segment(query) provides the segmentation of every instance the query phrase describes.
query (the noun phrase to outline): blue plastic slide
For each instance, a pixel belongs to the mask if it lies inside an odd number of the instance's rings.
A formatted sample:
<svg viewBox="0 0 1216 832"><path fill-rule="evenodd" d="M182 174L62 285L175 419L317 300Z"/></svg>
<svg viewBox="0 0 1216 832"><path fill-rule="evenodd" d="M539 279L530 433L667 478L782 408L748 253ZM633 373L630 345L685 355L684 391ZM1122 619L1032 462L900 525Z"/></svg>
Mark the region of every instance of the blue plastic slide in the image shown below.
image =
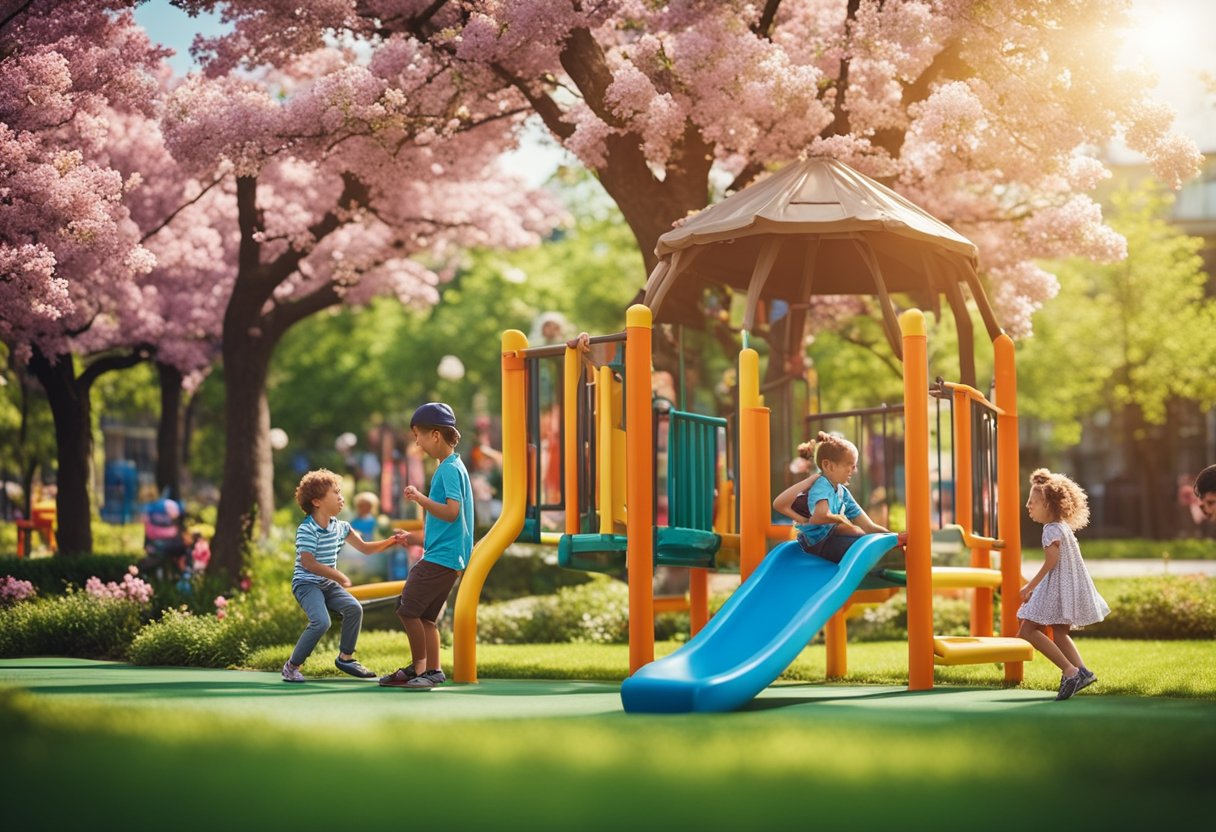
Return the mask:
<svg viewBox="0 0 1216 832"><path fill-rule="evenodd" d="M788 667L833 614L841 608L866 575L897 542L896 534L864 535L848 551L839 565L804 552L797 542L784 543L773 549L750 576L696 636L669 656L644 666L622 683L621 694L624 710L633 713L722 712L740 708L768 686Z"/></svg>

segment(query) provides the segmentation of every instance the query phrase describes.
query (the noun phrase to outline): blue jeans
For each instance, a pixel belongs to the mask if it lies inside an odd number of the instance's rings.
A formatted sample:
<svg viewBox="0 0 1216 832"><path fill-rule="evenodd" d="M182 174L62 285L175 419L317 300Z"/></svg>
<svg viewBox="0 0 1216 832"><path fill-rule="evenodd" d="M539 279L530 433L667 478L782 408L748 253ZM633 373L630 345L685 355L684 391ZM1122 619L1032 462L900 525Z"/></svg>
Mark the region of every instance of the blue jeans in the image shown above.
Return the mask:
<svg viewBox="0 0 1216 832"><path fill-rule="evenodd" d="M311 654L318 642L331 626L330 609L342 617L340 645L340 652L349 654L354 652L361 626L363 611L359 602L348 592L334 581L327 579L320 583L298 582L292 586L293 595L308 617L309 623L297 642L290 659L291 664L298 666L303 664Z"/></svg>

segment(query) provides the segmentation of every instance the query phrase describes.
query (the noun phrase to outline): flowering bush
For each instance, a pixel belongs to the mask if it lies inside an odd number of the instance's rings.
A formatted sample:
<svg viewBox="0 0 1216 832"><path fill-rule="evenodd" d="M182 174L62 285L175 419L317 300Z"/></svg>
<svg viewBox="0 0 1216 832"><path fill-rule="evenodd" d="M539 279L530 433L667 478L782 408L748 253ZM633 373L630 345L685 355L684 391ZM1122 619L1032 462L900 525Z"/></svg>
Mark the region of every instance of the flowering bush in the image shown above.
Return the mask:
<svg viewBox="0 0 1216 832"><path fill-rule="evenodd" d="M0 609L0 657L52 655L107 659L124 659L128 647L143 624L145 608L140 602L126 598L98 598L84 591L70 589L66 595L49 597Z"/></svg>
<svg viewBox="0 0 1216 832"><path fill-rule="evenodd" d="M6 575L0 581L0 606L10 606L33 597L37 592L31 582L18 579Z"/></svg>
<svg viewBox="0 0 1216 832"><path fill-rule="evenodd" d="M137 577L138 567L131 565L120 583L112 582L103 582L97 577L91 577L86 581L85 590L89 595L100 600L132 601L142 605L151 605L154 590L150 584Z"/></svg>

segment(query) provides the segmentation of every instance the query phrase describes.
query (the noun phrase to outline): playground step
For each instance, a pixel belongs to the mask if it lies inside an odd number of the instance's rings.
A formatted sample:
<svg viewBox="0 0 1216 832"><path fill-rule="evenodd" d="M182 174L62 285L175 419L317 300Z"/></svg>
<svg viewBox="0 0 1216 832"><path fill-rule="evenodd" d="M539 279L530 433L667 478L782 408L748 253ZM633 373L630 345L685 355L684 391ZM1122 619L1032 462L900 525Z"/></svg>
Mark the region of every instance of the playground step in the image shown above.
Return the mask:
<svg viewBox="0 0 1216 832"><path fill-rule="evenodd" d="M973 588L977 587L992 588L998 588L1001 584L1001 571L996 569L986 569L978 567L932 567L932 583L934 588Z"/></svg>
<svg viewBox="0 0 1216 832"><path fill-rule="evenodd" d="M1001 584L1001 570L972 567L935 567L931 571L933 589L958 588L999 588ZM895 585L900 586L907 586L906 570L883 569L868 576L861 586L863 590Z"/></svg>
<svg viewBox="0 0 1216 832"><path fill-rule="evenodd" d="M1031 661L1034 651L1030 643L1020 638L989 637L934 636L934 664L939 665L953 665Z"/></svg>

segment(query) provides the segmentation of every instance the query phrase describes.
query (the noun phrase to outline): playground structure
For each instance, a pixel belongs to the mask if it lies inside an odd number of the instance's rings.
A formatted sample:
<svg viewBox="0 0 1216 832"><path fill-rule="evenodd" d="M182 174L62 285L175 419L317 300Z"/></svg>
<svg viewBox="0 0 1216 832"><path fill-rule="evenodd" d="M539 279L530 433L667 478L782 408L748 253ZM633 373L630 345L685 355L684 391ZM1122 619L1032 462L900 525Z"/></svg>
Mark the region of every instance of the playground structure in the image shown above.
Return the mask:
<svg viewBox="0 0 1216 832"><path fill-rule="evenodd" d="M556 543L561 566L598 571L626 571L629 588L630 677L621 688L627 710L713 710L737 707L773 681L819 629L825 630L829 678L847 675L846 615L850 605L881 600L904 588L908 599L908 689L931 689L934 664L1003 663L1006 682L1020 682L1023 662L1034 657L1029 644L1014 637L1021 574L1016 379L1012 342L996 323L975 271L975 246L897 195L837 162L808 159L707 209L659 240L660 263L647 285L646 301L627 310L625 331L591 338L593 344L618 344L617 359L588 371L578 349L562 345L530 348L524 333L509 329L502 338L502 513L476 546L458 592L455 609L454 680L476 683L477 604L487 576L506 548L517 539ZM799 347L811 294L875 293L888 339L904 370L904 483L907 540L904 570L875 568L895 537L870 535L837 566L802 553L791 540L792 526L772 523L770 413L761 394L759 353L746 345L764 299L791 298L786 347ZM738 412L734 431L725 419L679 410L652 393L652 331L655 313L682 315L708 283L747 291L743 346L738 359ZM952 402L954 515L958 522L952 531L971 552L970 566L933 567L927 346L923 312L913 307L898 316L890 296L903 291L935 311L939 292L950 301L960 346L960 383L939 382L931 392ZM689 610L693 639L673 655L654 662L655 565L690 569ZM538 422L540 361L562 359L561 504L544 504ZM974 596L970 636L957 639L933 635L933 590L967 588ZM976 389L971 324L962 288L968 286L994 344L995 402ZM708 618L708 574L736 560L743 583L712 622ZM659 423L666 423L666 523L658 523ZM564 511L562 533L541 531L541 510ZM993 637L993 591L1001 589L1003 636Z"/></svg>

